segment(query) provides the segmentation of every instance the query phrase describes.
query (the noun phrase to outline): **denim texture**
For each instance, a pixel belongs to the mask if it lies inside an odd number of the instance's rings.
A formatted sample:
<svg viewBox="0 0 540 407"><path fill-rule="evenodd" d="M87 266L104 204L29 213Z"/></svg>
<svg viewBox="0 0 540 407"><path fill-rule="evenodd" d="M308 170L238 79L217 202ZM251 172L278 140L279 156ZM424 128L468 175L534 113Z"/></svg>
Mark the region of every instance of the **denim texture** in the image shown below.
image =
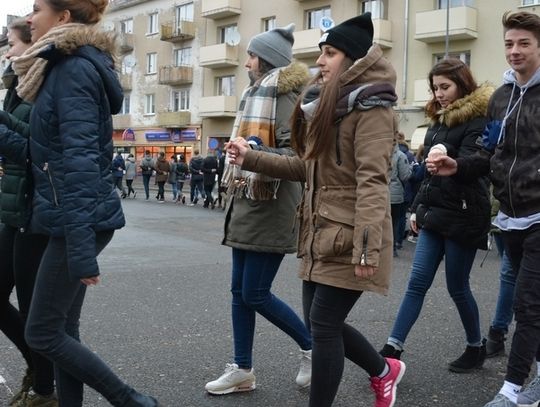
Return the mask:
<svg viewBox="0 0 540 407"><path fill-rule="evenodd" d="M145 198L148 199L149 199L149 188L150 180L152 175L148 174L144 174L142 175L143 179L143 185L145 193Z"/></svg>
<svg viewBox="0 0 540 407"><path fill-rule="evenodd" d="M492 327L502 331L507 332L513 318L513 308L516 279L517 277L513 270L511 262L504 249L504 243L501 234L498 233L493 235L497 248L501 257L501 261L499 275L499 292L496 306L496 310L491 325Z"/></svg>
<svg viewBox="0 0 540 407"><path fill-rule="evenodd" d="M517 276L514 303L516 326L512 341L506 375L506 380L514 384L523 385L529 374L531 365L535 358L540 361L540 224L536 224L524 230L504 231L503 238L505 245L505 250L512 264L513 269L517 271Z"/></svg>
<svg viewBox="0 0 540 407"><path fill-rule="evenodd" d="M140 395L120 380L102 360L93 352L79 342L79 319L87 287L78 280L70 280L66 259L66 243L64 238L50 238L37 275L35 290L26 327L26 340L30 347L50 359L54 364L58 396L60 406L78 407L82 406L83 394L83 382L100 393L114 406L156 406L155 400L149 397ZM112 230L96 234L96 255L104 249L113 236ZM140 402L133 401L140 398Z"/></svg>
<svg viewBox="0 0 540 407"><path fill-rule="evenodd" d="M384 359L361 333L344 321L362 293L361 291L352 290L304 281L302 294L304 314L310 322L310 328L313 339L312 364L312 372L309 407L328 407L332 405L342 377L345 357L365 370L370 377L377 376L383 372L386 363Z"/></svg>
<svg viewBox="0 0 540 407"><path fill-rule="evenodd" d="M201 179L200 181L196 180L193 180L193 177L190 182L190 201L193 203L198 196L199 193L203 199L205 199L205 195L202 178Z"/></svg>
<svg viewBox="0 0 540 407"><path fill-rule="evenodd" d="M241 368L248 369L252 367L252 353L255 328L256 312L261 315L288 335L304 350L311 350L311 337L308 330L303 322L290 307L271 292L271 286L284 256L283 254L273 253L256 252L232 248L232 281L231 285L232 299L232 320L233 326L235 362Z"/></svg>
<svg viewBox="0 0 540 407"><path fill-rule="evenodd" d="M481 337L478 307L470 288L469 277L477 249L462 246L454 241L446 238L436 232L421 229L418 238L410 277L405 295L401 303L390 337L389 342L403 346L408 335L419 315L422 308L425 296L432 284L438 268L444 257L447 289L458 310L462 324L465 330L467 343L472 346L478 346L481 342Z"/></svg>

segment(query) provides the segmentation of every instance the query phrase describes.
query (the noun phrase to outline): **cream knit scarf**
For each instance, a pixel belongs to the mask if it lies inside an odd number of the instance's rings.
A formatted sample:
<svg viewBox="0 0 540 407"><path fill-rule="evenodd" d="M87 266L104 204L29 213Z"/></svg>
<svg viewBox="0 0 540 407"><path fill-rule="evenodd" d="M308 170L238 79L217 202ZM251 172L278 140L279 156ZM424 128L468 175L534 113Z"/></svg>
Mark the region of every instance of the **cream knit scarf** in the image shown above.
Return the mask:
<svg viewBox="0 0 540 407"><path fill-rule="evenodd" d="M38 55L51 45L58 43L58 40L66 38L74 29L85 26L84 24L74 23L68 23L52 28L21 55L22 56L12 58L14 71L18 77L19 83L16 89L18 95L24 100L28 102L34 102L44 79L45 72L47 65L47 61Z"/></svg>

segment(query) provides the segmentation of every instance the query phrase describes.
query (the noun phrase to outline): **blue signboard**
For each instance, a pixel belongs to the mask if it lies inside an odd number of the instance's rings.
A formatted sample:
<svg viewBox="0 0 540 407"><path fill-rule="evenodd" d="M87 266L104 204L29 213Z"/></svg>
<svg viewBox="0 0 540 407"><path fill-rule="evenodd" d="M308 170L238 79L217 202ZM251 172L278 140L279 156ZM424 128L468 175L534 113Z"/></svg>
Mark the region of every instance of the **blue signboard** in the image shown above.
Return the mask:
<svg viewBox="0 0 540 407"><path fill-rule="evenodd" d="M180 131L176 130L172 132L172 141L176 143L182 142L181 141L181 136Z"/></svg>
<svg viewBox="0 0 540 407"><path fill-rule="evenodd" d="M172 135L168 132L146 132L145 135L147 141L170 141Z"/></svg>
<svg viewBox="0 0 540 407"><path fill-rule="evenodd" d="M181 137L181 141L196 141L197 139L197 131L194 129L190 129L188 130L181 130L180 137Z"/></svg>

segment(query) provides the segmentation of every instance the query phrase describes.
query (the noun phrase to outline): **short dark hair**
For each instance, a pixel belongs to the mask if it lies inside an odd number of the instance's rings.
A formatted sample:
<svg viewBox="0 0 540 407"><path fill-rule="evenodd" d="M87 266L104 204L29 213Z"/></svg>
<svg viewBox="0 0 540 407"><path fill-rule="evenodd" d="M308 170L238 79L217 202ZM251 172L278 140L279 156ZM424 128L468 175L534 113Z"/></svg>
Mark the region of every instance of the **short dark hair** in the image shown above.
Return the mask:
<svg viewBox="0 0 540 407"><path fill-rule="evenodd" d="M31 35L30 26L24 18L17 18L9 23L8 29L12 31L17 31L18 37L23 43L27 44L31 44Z"/></svg>
<svg viewBox="0 0 540 407"><path fill-rule="evenodd" d="M533 33L538 42L539 47L540 45L540 17L536 14L524 11L514 12L508 11L503 14L502 21L505 34L509 29L520 29L528 31Z"/></svg>

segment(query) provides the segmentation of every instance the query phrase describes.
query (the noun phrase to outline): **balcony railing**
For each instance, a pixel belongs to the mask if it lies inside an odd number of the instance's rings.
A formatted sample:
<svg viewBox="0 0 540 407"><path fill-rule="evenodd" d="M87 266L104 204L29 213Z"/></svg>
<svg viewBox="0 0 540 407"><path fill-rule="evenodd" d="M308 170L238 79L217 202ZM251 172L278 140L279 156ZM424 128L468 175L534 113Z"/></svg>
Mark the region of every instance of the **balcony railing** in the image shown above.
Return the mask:
<svg viewBox="0 0 540 407"><path fill-rule="evenodd" d="M318 46L318 43L322 34L321 29L315 28L317 29L312 29L300 31L296 31L294 34L295 41L292 50L293 54L295 58L312 58L320 54L320 50Z"/></svg>
<svg viewBox="0 0 540 407"><path fill-rule="evenodd" d="M134 47L134 45L133 34L129 33L121 33L119 36L119 47L120 53L124 54L133 51Z"/></svg>
<svg viewBox="0 0 540 407"><path fill-rule="evenodd" d="M132 127L132 122L131 115L129 114L121 114L117 115L113 115L112 117L113 121L113 128L117 130L125 129L131 127Z"/></svg>
<svg viewBox="0 0 540 407"><path fill-rule="evenodd" d="M213 96L209 97L203 97L199 99L199 117L233 117L236 115L237 105L237 100L236 96Z"/></svg>
<svg viewBox="0 0 540 407"><path fill-rule="evenodd" d="M444 42L446 37L446 9L439 9L437 10L420 12L416 13L416 26L415 39L427 43ZM476 9L471 7L464 6L462 7L451 7L449 10L449 25L448 29L449 39L454 40L461 40L474 39L478 37L477 21L478 13Z"/></svg>
<svg viewBox="0 0 540 407"><path fill-rule="evenodd" d="M178 111L176 112L158 112L156 116L157 126L165 128L176 128L185 126L191 123L191 113L188 111Z"/></svg>
<svg viewBox="0 0 540 407"><path fill-rule="evenodd" d="M202 47L200 49L200 66L208 68L220 68L237 66L239 65L238 46L233 46L223 43L214 45Z"/></svg>
<svg viewBox="0 0 540 407"><path fill-rule="evenodd" d="M379 19L373 19L374 32L374 36L373 41L378 44L384 49L388 48L392 48L392 25L389 20Z"/></svg>
<svg viewBox="0 0 540 407"><path fill-rule="evenodd" d="M241 11L241 0L202 0L202 16L213 19L220 19L236 15L240 15ZM248 0L251 1L255 0Z"/></svg>
<svg viewBox="0 0 540 407"><path fill-rule="evenodd" d="M194 22L185 20L180 20L177 26L173 22L167 23L161 25L161 40L175 43L195 38L195 26Z"/></svg>
<svg viewBox="0 0 540 407"><path fill-rule="evenodd" d="M161 66L159 69L159 75L158 80L160 84L169 85L180 85L192 83L193 79L193 70L192 66Z"/></svg>

